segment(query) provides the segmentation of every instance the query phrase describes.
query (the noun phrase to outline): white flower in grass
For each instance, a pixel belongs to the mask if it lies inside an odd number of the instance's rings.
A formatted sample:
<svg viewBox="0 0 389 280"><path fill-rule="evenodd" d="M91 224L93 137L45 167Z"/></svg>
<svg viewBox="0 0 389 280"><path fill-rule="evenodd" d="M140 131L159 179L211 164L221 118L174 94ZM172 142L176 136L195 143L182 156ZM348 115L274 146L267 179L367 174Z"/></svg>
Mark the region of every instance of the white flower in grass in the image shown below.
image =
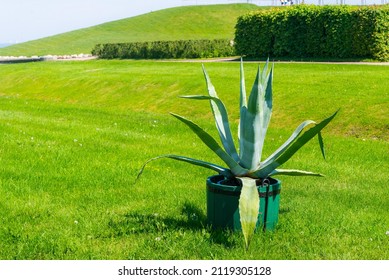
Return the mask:
<svg viewBox="0 0 389 280"><path fill-rule="evenodd" d="M161 241L161 237L157 237L156 236L155 241Z"/></svg>
<svg viewBox="0 0 389 280"><path fill-rule="evenodd" d="M191 213L193 214L190 214L190 219L196 221L198 220L198 218L196 214L195 213Z"/></svg>

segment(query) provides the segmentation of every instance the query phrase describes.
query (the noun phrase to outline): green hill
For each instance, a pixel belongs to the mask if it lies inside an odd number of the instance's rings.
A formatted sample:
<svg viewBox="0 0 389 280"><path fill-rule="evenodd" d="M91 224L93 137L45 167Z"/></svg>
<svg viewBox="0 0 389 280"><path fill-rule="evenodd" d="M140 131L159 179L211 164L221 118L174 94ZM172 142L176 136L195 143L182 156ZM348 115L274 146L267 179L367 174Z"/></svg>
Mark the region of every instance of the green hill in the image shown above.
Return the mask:
<svg viewBox="0 0 389 280"><path fill-rule="evenodd" d="M15 45L0 49L0 55L24 55L28 56L35 55L44 55L51 54L55 55L81 53L90 53L94 46L99 43L131 42L138 41L172 40L189 39L201 39L234 38L234 27L238 16L259 8L258 6L251 4L229 4L224 5L187 6L165 9L129 18L106 23L99 25L44 38Z"/></svg>

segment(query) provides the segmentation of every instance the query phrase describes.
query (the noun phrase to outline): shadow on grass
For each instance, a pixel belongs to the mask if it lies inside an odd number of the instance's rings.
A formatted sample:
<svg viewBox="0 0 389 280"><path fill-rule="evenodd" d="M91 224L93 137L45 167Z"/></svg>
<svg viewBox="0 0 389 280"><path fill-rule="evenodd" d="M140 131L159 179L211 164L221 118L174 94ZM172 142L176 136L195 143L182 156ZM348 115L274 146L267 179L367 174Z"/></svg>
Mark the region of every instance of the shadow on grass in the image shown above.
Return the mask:
<svg viewBox="0 0 389 280"><path fill-rule="evenodd" d="M111 219L108 224L110 231L109 237L121 237L134 234L148 234L172 232L179 230L187 230L204 234L205 238L208 238L211 243L219 244L229 248L236 245L232 237L233 233L230 230L214 229L207 225L206 217L202 210L188 202L183 205L180 217L165 217L157 213L151 214L146 214L138 212L131 212Z"/></svg>

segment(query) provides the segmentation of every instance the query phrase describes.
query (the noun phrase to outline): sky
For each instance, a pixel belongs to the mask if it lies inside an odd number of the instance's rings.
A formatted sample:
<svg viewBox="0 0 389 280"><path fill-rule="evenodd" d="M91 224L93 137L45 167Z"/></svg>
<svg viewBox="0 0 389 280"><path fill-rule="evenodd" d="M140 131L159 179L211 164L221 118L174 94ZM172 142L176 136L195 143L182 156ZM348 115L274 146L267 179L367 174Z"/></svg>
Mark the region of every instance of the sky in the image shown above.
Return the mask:
<svg viewBox="0 0 389 280"><path fill-rule="evenodd" d="M6 43L11 44L24 42L95 25L111 21L134 16L162 9L178 6L241 2L251 2L260 5L270 5L273 3L280 5L279 0L263 0L235 1L231 0L227 1L219 0L0 0L0 43ZM388 3L389 0L322 0L325 3L336 3L342 1L358 3L362 1L381 4L384 1ZM306 0L305 2L318 3L319 0Z"/></svg>

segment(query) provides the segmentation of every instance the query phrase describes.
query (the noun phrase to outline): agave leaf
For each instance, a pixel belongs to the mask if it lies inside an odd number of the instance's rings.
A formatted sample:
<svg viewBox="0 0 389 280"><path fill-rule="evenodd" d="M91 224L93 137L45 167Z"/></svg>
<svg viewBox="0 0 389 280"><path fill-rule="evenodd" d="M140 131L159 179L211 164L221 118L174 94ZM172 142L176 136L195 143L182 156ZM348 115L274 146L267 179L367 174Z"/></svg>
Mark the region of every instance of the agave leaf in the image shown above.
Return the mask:
<svg viewBox="0 0 389 280"><path fill-rule="evenodd" d="M240 160L233 140L229 124L227 111L224 105L217 95L215 88L212 83L210 78L203 64L202 67L207 86L209 96L215 99L210 99L210 103L216 124L221 140L226 151L235 161L239 162Z"/></svg>
<svg viewBox="0 0 389 280"><path fill-rule="evenodd" d="M269 176L277 175L281 175L298 176L309 176L324 177L324 175L307 171L291 169L275 169L274 171L269 174Z"/></svg>
<svg viewBox="0 0 389 280"><path fill-rule="evenodd" d="M220 166L215 164L195 159L187 157L169 154L168 155L164 155L152 158L145 162L138 174L136 178L135 183L136 183L139 178L142 174L146 166L151 162L159 159L168 158L172 159L189 163L195 165L207 168L213 170L226 177L229 178L233 177L233 175L229 169Z"/></svg>
<svg viewBox="0 0 389 280"><path fill-rule="evenodd" d="M245 241L246 249L247 249L251 241L255 231L256 225L258 219L259 207L260 201L258 193L258 188L257 190L255 179L244 177L238 178L242 183L242 188L239 200L239 206L240 220Z"/></svg>
<svg viewBox="0 0 389 280"><path fill-rule="evenodd" d="M307 120L300 124L285 143L281 146L272 154L264 161L259 165L261 166L265 166L272 162L280 156L297 138L300 134L304 128L311 124L313 124L317 123L311 120ZM259 166L258 169L260 168Z"/></svg>
<svg viewBox="0 0 389 280"><path fill-rule="evenodd" d="M338 112L337 110L335 113L314 126L305 132L299 137L279 156L272 161L270 161L265 165L261 166L254 174L260 178L265 178L269 176L276 168L284 163L288 160L303 146L311 139L321 131L336 115Z"/></svg>
<svg viewBox="0 0 389 280"><path fill-rule="evenodd" d="M245 80L243 62L243 58L241 58L240 71L240 117L241 115L240 120L238 127L238 137L239 141L242 136L241 134L242 132L241 127L244 123L245 117L245 112L247 109L247 97L245 84ZM241 156L241 152L240 150L240 154Z"/></svg>
<svg viewBox="0 0 389 280"><path fill-rule="evenodd" d="M325 151L324 147L324 143L323 138L321 132L319 132L318 135L319 146L320 146L322 154L324 159L326 159Z"/></svg>
<svg viewBox="0 0 389 280"><path fill-rule="evenodd" d="M189 120L183 117L173 113L170 113L175 117L182 122L188 126L202 141L225 162L233 174L237 176L242 176L248 173L248 170L242 167L228 154L223 150L213 137L206 132L196 124Z"/></svg>
<svg viewBox="0 0 389 280"><path fill-rule="evenodd" d="M272 111L272 87L273 67L270 71L266 78L262 79L260 68L258 68L257 75L248 102L247 109L245 106L241 107L240 145L241 151L240 155L242 166L243 166L253 172L259 165L261 158L263 146ZM267 69L267 64L264 69Z"/></svg>
<svg viewBox="0 0 389 280"><path fill-rule="evenodd" d="M179 96L182 98L192 99L199 100L210 100L212 110L221 141L225 150L236 162L240 161L232 136L229 123L227 111L225 106L223 102L217 97L211 96L192 95L190 96Z"/></svg>
<svg viewBox="0 0 389 280"><path fill-rule="evenodd" d="M264 83L266 81L267 77L268 67L269 63L269 59L268 58L265 64L264 68L262 72L261 79L261 83Z"/></svg>
<svg viewBox="0 0 389 280"><path fill-rule="evenodd" d="M243 60L241 57L240 72L240 108L245 107L247 108L247 99L245 83L244 69L243 64Z"/></svg>

